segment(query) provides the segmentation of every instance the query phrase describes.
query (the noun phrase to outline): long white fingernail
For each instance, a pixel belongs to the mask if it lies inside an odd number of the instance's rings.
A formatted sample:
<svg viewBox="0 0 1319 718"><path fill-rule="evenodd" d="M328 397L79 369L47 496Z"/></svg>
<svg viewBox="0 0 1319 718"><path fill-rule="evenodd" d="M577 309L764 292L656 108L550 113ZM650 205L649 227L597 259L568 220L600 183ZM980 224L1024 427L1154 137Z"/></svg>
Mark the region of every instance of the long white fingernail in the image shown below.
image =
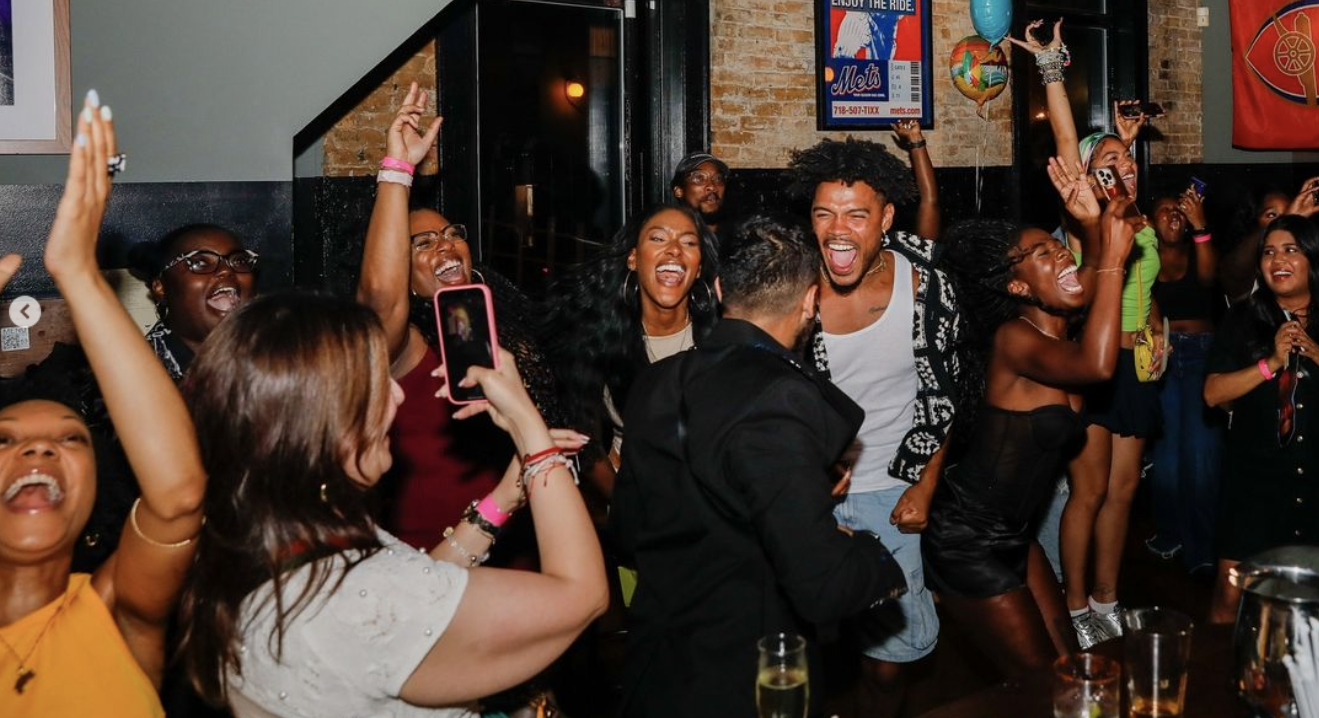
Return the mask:
<svg viewBox="0 0 1319 718"><path fill-rule="evenodd" d="M89 89L86 96L86 100L91 106L96 107L100 106L101 102L97 90L93 89Z"/></svg>
<svg viewBox="0 0 1319 718"><path fill-rule="evenodd" d="M113 114L111 109L109 105L105 105L100 108L100 114L102 119L106 121L112 120Z"/></svg>
<svg viewBox="0 0 1319 718"><path fill-rule="evenodd" d="M80 132L76 135L75 142L79 147L86 146L87 142L87 137L85 133Z"/></svg>
<svg viewBox="0 0 1319 718"><path fill-rule="evenodd" d="M81 113L81 120L84 122L91 123L93 116L93 112L91 107L84 107Z"/></svg>

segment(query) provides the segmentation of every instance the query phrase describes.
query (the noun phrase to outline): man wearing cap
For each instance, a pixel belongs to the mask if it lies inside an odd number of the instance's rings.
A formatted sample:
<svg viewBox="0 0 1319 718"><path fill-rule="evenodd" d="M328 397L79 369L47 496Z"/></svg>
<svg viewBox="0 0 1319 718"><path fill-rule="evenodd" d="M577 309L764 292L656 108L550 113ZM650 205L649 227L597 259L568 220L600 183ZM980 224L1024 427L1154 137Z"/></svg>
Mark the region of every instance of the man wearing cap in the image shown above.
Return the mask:
<svg viewBox="0 0 1319 718"><path fill-rule="evenodd" d="M678 163L671 181L671 190L675 201L686 205L701 215L711 229L716 231L724 203L726 182L729 169L726 163L707 152L698 152L687 155Z"/></svg>

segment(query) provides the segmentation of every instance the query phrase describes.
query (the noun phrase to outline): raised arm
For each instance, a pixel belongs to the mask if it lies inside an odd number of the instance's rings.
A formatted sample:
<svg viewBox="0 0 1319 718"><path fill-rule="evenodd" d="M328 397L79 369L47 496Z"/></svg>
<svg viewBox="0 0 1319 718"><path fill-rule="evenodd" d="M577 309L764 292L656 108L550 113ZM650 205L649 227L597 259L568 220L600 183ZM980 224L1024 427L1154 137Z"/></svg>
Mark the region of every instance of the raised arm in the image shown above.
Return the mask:
<svg viewBox="0 0 1319 718"><path fill-rule="evenodd" d="M995 337L996 354L1003 356L1008 365L1019 374L1042 384L1065 387L1101 381L1113 376L1120 344L1121 292L1124 276L1124 264L1131 249L1137 227L1141 220L1124 218L1122 214L1131 203L1128 198L1111 201L1102 218L1103 243L1100 266L1097 271L1095 297L1078 342L1047 337L1024 322L1007 322Z"/></svg>
<svg viewBox="0 0 1319 718"><path fill-rule="evenodd" d="M1218 275L1219 257L1208 232L1207 219L1202 197L1192 188L1187 188L1178 199L1178 207L1190 225L1190 235L1194 243L1194 249L1196 256L1196 279L1202 286L1211 287L1217 284Z"/></svg>
<svg viewBox="0 0 1319 718"><path fill-rule="evenodd" d="M192 540L199 532L202 521L201 505L206 483L192 421L177 389L100 272L95 255L97 235L112 186L106 163L117 151L110 109L98 106L93 94L79 117L77 138L71 151L68 177L45 251L45 264L65 300L78 336L99 385L115 429L142 491L116 552L94 575L94 585L107 602L137 658L152 673L143 652L158 649L165 625L193 554Z"/></svg>
<svg viewBox="0 0 1319 718"><path fill-rule="evenodd" d="M1102 245L1100 224L1101 210L1093 189L1078 160L1069 167L1060 156L1048 159L1047 173L1062 201L1064 209L1080 228L1082 243L1081 261L1078 276L1083 288L1087 304L1094 300L1096 271L1102 258L1100 249Z"/></svg>
<svg viewBox="0 0 1319 718"><path fill-rule="evenodd" d="M402 688L401 697L411 703L426 706L450 705L484 696L528 679L552 663L609 603L602 552L584 503L569 471L559 463L529 479L528 492L540 553L541 573L481 568L471 570L464 596L449 627ZM486 411L497 425L509 432L520 455L534 455L554 447L555 441L525 390L511 355L504 351L498 371L474 366L465 381L479 383L490 401L466 406L454 414L459 420Z"/></svg>
<svg viewBox="0 0 1319 718"><path fill-rule="evenodd" d="M1041 73L1044 84L1049 118L1058 154L1069 167L1079 163L1078 133L1064 82L1063 68L1067 61L1067 50L1061 38L1061 26L1063 21L1059 19L1054 25L1052 39L1046 46L1034 37L1034 31L1043 25L1043 20L1036 20L1027 26L1023 40L1009 37L1009 41L1031 53Z"/></svg>
<svg viewBox="0 0 1319 718"><path fill-rule="evenodd" d="M375 311L385 328L391 361L397 360L406 349L409 335L409 296L411 253L408 216L410 185L383 179L378 182L376 198L367 232L356 299ZM427 94L413 82L402 106L386 133L386 156L414 166L422 161L435 142L442 120L437 117L422 134L420 119L426 108Z"/></svg>
<svg viewBox="0 0 1319 718"><path fill-rule="evenodd" d="M914 174L919 195L915 231L918 236L932 240L937 239L941 228L941 217L938 200L938 192L933 166L919 122L915 120L901 120L893 125L898 145L907 151L911 168Z"/></svg>

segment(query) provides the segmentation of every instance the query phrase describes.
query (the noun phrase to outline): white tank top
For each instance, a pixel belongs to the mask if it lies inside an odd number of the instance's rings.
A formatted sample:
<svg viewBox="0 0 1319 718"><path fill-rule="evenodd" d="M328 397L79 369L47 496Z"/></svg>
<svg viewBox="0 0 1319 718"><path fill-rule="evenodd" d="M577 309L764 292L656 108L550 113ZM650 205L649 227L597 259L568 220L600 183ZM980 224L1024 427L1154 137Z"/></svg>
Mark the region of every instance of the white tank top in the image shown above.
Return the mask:
<svg viewBox="0 0 1319 718"><path fill-rule="evenodd" d="M913 426L918 384L913 344L914 305L911 264L901 255L893 251L894 267L894 283L889 305L880 318L868 326L849 334L823 333L832 381L864 410L865 418L856 438L861 453L853 465L850 493L863 493L898 487L907 487L907 483L890 475L888 468L906 434Z"/></svg>

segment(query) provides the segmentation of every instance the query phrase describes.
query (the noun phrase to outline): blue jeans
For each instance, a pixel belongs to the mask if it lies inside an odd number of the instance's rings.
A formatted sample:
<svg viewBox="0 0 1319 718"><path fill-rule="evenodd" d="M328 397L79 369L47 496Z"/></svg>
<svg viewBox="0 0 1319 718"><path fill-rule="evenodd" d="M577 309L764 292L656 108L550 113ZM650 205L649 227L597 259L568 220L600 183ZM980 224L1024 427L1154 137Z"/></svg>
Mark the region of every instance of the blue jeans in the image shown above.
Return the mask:
<svg viewBox="0 0 1319 718"><path fill-rule="evenodd" d="M895 601L887 601L868 612L864 623L863 651L869 658L896 663L913 662L931 653L937 641L939 622L932 595L925 587L919 534L903 534L889 522L889 517L907 486L871 492L851 493L833 510L838 523L856 531L868 531L877 535L906 574L908 591Z"/></svg>
<svg viewBox="0 0 1319 718"><path fill-rule="evenodd" d="M1070 496L1070 486L1064 473L1060 478L1054 492L1050 496L1048 502L1037 519L1037 528L1036 539L1043 551L1057 579L1062 582L1062 573L1060 547L1060 530L1062 513Z"/></svg>
<svg viewBox="0 0 1319 718"><path fill-rule="evenodd" d="M1173 333L1169 339L1172 351L1160 391L1164 424L1162 433L1153 446L1153 506L1158 548L1168 550L1180 545L1183 550L1183 560L1188 570L1214 561L1213 535L1222 439L1222 416L1204 404L1205 360L1214 335Z"/></svg>

